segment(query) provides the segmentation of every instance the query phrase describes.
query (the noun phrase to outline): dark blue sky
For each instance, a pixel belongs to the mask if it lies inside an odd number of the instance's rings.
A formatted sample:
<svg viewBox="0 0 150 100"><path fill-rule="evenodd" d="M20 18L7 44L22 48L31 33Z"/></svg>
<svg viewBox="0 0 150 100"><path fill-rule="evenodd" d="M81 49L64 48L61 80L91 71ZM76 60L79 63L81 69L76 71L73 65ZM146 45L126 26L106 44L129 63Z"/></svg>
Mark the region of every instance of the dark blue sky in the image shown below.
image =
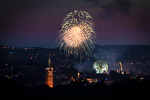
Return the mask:
<svg viewBox="0 0 150 100"><path fill-rule="evenodd" d="M33 46L48 47L57 47L56 40L59 35L58 32L61 28L61 24L65 15L74 10L84 10L88 12L93 17L95 24L95 28L97 35L97 40L96 40L99 45L135 45L133 44L140 45L150 45L150 38L149 40L150 34L150 0L1 0L0 3L1 10L0 23L0 44L4 44L8 46L23 47Z"/></svg>

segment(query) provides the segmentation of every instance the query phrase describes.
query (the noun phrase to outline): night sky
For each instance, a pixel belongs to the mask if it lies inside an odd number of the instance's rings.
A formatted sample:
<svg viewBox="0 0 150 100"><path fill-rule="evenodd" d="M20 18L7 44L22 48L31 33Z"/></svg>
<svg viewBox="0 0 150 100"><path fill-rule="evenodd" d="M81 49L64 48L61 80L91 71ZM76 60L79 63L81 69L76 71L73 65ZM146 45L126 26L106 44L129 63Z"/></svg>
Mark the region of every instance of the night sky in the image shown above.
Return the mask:
<svg viewBox="0 0 150 100"><path fill-rule="evenodd" d="M1 14L0 19L0 43L8 46L23 47L29 47L33 46L44 47L48 47L52 48L57 47L56 39L59 36L58 31L60 30L63 19L68 13L77 10L84 10L88 12L93 17L95 24L95 28L97 35L97 44L102 45L150 45L150 38L149 40L150 34L150 0L0 0L0 10Z"/></svg>

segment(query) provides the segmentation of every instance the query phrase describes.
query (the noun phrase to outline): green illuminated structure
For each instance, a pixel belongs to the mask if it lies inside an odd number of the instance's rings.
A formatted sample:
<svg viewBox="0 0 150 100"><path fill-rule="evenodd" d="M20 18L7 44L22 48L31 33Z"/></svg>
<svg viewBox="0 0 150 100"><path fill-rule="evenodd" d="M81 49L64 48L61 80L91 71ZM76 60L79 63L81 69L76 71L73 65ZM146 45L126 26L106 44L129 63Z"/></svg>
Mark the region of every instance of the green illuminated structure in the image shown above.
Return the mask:
<svg viewBox="0 0 150 100"><path fill-rule="evenodd" d="M93 70L95 70L96 74L100 74L107 73L108 69L108 64L103 60L97 60L93 65Z"/></svg>

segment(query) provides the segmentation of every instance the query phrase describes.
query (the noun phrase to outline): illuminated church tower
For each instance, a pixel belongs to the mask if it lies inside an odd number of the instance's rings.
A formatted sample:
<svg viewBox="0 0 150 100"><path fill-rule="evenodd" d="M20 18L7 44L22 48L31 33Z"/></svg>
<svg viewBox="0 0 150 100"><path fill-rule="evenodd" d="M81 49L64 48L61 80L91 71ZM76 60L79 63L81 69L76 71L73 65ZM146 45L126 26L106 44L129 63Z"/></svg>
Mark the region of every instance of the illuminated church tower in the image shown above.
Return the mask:
<svg viewBox="0 0 150 100"><path fill-rule="evenodd" d="M46 85L47 85L52 88L53 88L53 67L51 65L51 61L49 56L48 63L48 67L46 69Z"/></svg>

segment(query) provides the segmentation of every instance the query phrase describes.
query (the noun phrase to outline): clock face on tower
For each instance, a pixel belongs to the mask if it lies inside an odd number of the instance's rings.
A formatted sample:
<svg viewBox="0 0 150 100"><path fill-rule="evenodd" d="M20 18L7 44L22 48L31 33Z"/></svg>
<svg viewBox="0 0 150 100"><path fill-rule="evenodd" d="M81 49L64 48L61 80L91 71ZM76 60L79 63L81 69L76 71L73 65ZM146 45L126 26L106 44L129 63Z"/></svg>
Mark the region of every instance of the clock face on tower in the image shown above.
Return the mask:
<svg viewBox="0 0 150 100"><path fill-rule="evenodd" d="M93 70L95 70L96 74L102 74L107 72L108 71L108 67L107 63L103 60L97 60L93 65Z"/></svg>

